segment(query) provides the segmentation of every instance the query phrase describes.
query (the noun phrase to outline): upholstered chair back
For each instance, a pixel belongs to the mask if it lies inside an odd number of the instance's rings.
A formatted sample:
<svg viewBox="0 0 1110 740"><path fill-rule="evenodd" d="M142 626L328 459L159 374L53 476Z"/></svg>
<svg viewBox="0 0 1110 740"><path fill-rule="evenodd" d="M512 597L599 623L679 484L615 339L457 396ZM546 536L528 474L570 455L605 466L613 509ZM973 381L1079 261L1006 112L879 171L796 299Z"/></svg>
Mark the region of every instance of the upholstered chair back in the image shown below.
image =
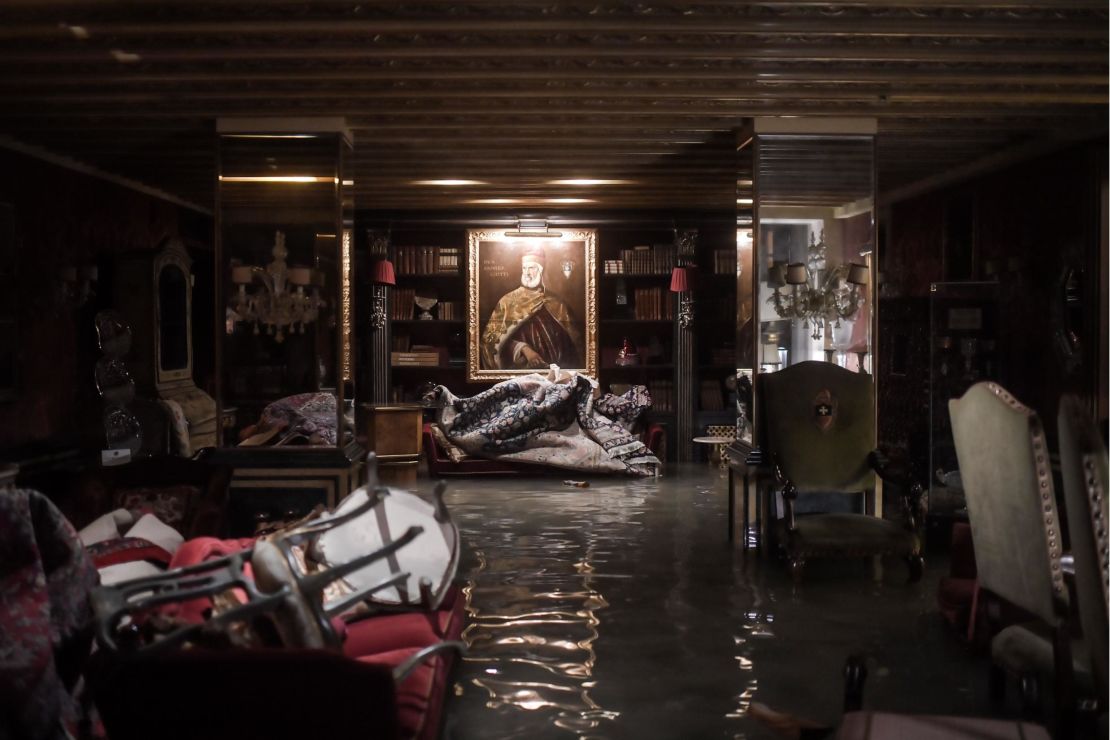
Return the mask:
<svg viewBox="0 0 1110 740"><path fill-rule="evenodd" d="M1062 546L1048 451L1040 418L996 383L982 382L971 387L961 398L948 401L959 466L966 496L980 585L1051 624L1056 621L1055 603L1065 602L1067 597L1060 560Z"/></svg>
<svg viewBox="0 0 1110 740"><path fill-rule="evenodd" d="M875 488L874 474L868 463L868 455L875 448L874 404L872 379L869 375L853 372L827 362L805 361L776 372L758 376L762 438L759 444L771 453L800 492L812 491L857 493Z"/></svg>
<svg viewBox="0 0 1110 740"><path fill-rule="evenodd" d="M1108 472L1107 451L1093 421L1081 402L1075 396L1066 396L1062 399L1058 415L1059 449L1071 552L1074 558L1077 607L1085 642L1090 650L1093 673L1100 696L1106 696L1108 689L1108 658L1110 651L1108 636L1108 547Z"/></svg>

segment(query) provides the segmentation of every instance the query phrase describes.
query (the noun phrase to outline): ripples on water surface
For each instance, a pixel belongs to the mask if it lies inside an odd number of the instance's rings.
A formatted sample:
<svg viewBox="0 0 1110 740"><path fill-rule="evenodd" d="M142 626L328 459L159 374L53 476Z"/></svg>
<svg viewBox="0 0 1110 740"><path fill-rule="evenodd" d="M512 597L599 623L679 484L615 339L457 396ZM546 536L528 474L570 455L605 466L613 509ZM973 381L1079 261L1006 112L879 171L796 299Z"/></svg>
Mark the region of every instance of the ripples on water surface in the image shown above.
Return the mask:
<svg viewBox="0 0 1110 740"><path fill-rule="evenodd" d="M874 660L867 696L925 711L920 690L907 690L929 675L930 659L952 693L951 661L963 655L954 645L942 651L913 644L923 637L936 641L944 637L931 615L932 579L913 590L901 585L905 574L892 562L883 585L872 584L865 567L823 572L815 566L801 589L792 589L781 566L748 557L725 543L725 482L705 467L688 466L661 480L593 480L587 489L564 487L559 479L469 479L451 483L447 499L463 534L464 552L459 571L469 608L468 655L456 673L454 693L448 704L445 736L457 740L496 738L768 738L742 714L753 699L823 720L838 717L843 659L852 648L865 648ZM952 711L953 698L946 696L935 711ZM980 694L964 687L964 702L977 702ZM913 676L908 669L889 670L890 662L913 664Z"/></svg>

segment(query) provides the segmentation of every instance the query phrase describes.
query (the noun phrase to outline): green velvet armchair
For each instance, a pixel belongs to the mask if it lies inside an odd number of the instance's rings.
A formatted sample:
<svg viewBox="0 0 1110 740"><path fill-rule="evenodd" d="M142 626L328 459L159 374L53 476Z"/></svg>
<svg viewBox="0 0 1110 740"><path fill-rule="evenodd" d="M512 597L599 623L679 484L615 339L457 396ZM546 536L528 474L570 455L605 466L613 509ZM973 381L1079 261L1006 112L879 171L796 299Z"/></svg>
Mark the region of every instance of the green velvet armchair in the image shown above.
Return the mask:
<svg viewBox="0 0 1110 740"><path fill-rule="evenodd" d="M758 377L762 444L774 472L774 489L782 494L782 518L779 524L779 541L789 560L794 580L800 580L807 560L814 558L872 557L894 556L904 558L909 566L911 583L920 580L924 566L917 530L918 510L921 486L911 481L907 464L895 464L890 457L875 449L875 410L873 384L870 375L852 372L831 363L807 361ZM860 512L798 513L799 504L807 498L820 498L814 494L836 494L861 500ZM884 519L875 475L899 490L905 510L902 522Z"/></svg>

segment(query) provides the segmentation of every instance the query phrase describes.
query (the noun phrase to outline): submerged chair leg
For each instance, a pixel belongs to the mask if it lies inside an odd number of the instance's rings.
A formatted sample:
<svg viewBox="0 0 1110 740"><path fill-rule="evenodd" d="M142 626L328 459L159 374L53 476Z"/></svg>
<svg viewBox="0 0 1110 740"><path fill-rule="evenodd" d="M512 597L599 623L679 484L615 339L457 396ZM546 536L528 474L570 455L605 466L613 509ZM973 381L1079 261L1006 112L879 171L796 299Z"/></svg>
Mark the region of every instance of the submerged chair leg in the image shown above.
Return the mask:
<svg viewBox="0 0 1110 740"><path fill-rule="evenodd" d="M922 579L924 571L924 558L920 555L913 555L905 557L909 570L909 574L908 583L916 583Z"/></svg>
<svg viewBox="0 0 1110 740"><path fill-rule="evenodd" d="M844 669L845 690L843 712L861 711L864 686L867 675L866 662L863 654L851 654L846 661Z"/></svg>
<svg viewBox="0 0 1110 740"><path fill-rule="evenodd" d="M1041 695L1039 678L1036 674L1026 673L1019 677L1021 705L1021 713L1023 718L1030 721L1036 720L1041 712Z"/></svg>
<svg viewBox="0 0 1110 740"><path fill-rule="evenodd" d="M992 663L990 667L988 679L988 694L991 702L996 705L1001 705L1005 699L1006 689L1007 675L1004 669L997 665Z"/></svg>
<svg viewBox="0 0 1110 740"><path fill-rule="evenodd" d="M792 578L795 584L800 584L802 580L806 561L804 558L799 557L795 557L790 560L789 566Z"/></svg>

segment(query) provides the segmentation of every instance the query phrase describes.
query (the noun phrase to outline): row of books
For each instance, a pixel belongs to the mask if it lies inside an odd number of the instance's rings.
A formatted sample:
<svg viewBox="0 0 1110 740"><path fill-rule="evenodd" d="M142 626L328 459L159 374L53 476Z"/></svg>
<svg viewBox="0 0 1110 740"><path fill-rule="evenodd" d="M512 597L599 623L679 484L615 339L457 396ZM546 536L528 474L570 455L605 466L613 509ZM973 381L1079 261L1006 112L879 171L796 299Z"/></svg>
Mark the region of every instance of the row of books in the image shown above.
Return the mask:
<svg viewBox="0 0 1110 740"><path fill-rule="evenodd" d="M730 345L725 345L718 347L711 348L711 364L716 365L729 365L734 363L735 353L735 347Z"/></svg>
<svg viewBox="0 0 1110 740"><path fill-rule="evenodd" d="M393 320L406 320L414 318L414 300L416 296L416 290L413 288L394 288L392 292L392 304L390 313Z"/></svg>
<svg viewBox="0 0 1110 740"><path fill-rule="evenodd" d="M463 301L443 301L438 303L435 310L438 319L443 320L461 320L464 318Z"/></svg>
<svg viewBox="0 0 1110 740"><path fill-rule="evenodd" d="M647 384L648 391L652 400L651 410L666 413L674 412L675 408L675 403L674 382L670 380L650 380Z"/></svg>
<svg viewBox="0 0 1110 740"><path fill-rule="evenodd" d="M715 380L703 380L700 384L700 409L707 411L719 411L724 410L725 406L724 396L721 384Z"/></svg>
<svg viewBox="0 0 1110 740"><path fill-rule="evenodd" d="M715 274L724 275L735 274L736 270L736 251L733 249L716 249L713 253L713 269Z"/></svg>
<svg viewBox="0 0 1110 740"><path fill-rule="evenodd" d="M462 249L455 247L423 246L401 246L394 249L394 262L397 273L404 275L459 274L462 262Z"/></svg>
<svg viewBox="0 0 1110 740"><path fill-rule="evenodd" d="M634 318L638 320L668 320L673 319L673 302L669 292L660 287L634 289L633 293L634 307Z"/></svg>
<svg viewBox="0 0 1110 740"><path fill-rule="evenodd" d="M669 275L676 264L676 253L674 247L664 246L638 246L633 248L620 250L620 260L604 260L603 265L604 274L661 275Z"/></svg>

